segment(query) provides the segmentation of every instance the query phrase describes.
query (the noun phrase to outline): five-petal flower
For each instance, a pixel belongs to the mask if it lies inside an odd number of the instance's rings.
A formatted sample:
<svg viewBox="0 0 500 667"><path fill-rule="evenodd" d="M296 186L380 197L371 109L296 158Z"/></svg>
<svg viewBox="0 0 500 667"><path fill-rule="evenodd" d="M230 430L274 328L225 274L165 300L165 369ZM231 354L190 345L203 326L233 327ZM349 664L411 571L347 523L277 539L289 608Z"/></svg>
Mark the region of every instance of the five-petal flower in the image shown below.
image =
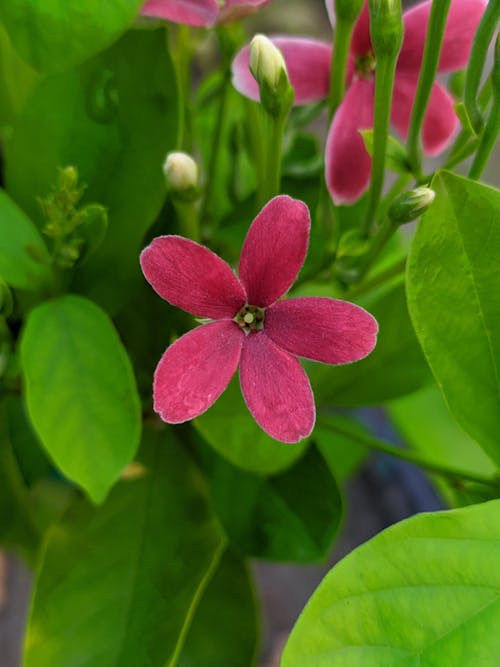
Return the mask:
<svg viewBox="0 0 500 667"><path fill-rule="evenodd" d="M360 197L370 184L371 160L359 131L373 126L374 89L376 66L370 37L368 6L366 2L354 29L351 43L347 76L347 93L331 123L326 144L325 173L328 189L336 204L351 204ZM428 0L406 11L403 17L404 27L404 39L397 65L391 115L392 124L405 139L407 134L423 53L432 1ZM281 50L286 62L290 81L295 91L295 104L305 104L328 97L331 60L331 45L320 41L304 38L279 36L271 39ZM486 0L452 0L445 31L439 66L439 72L450 72L463 68L467 63L474 35L486 5ZM435 81L423 126L423 146L425 154L436 155L444 150L455 132L458 122L454 109L454 99L439 82ZM233 63L233 84L240 92L254 100L259 100L259 89L248 68L249 55L248 47L244 47L237 55ZM333 0L326 0L329 17L333 19Z"/></svg>
<svg viewBox="0 0 500 667"><path fill-rule="evenodd" d="M315 407L310 382L295 355L329 364L351 363L367 356L375 346L378 327L376 320L361 307L344 301L325 297L280 298L292 285L304 261L309 240L310 216L306 205L285 195L274 197L252 222L243 246L239 264L239 280L225 261L207 248L180 236L170 235L156 238L141 254L141 264L145 277L160 296L172 304L196 316L215 320L190 331L167 348L155 371L153 390L154 408L167 423L179 423L195 418L207 410L224 391L239 366L241 390L249 410L262 429L275 439L285 442L296 442L310 434L315 423Z"/></svg>
<svg viewBox="0 0 500 667"><path fill-rule="evenodd" d="M141 10L143 16L160 19L193 26L213 26L216 22L221 23L233 20L254 12L268 4L272 0L225 0L224 4L217 0L147 0Z"/></svg>

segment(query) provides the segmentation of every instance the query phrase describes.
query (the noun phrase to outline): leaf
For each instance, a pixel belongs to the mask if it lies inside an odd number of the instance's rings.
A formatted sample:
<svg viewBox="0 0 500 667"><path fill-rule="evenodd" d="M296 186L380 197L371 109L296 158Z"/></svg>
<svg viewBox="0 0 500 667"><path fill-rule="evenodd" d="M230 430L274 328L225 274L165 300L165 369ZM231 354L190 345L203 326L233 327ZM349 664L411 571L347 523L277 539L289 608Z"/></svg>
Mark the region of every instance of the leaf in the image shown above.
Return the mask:
<svg viewBox="0 0 500 667"><path fill-rule="evenodd" d="M356 420L339 415L328 415L322 414L314 430L314 441L334 476L339 482L343 482L353 474L360 466L367 456L368 450L364 447L344 434L334 433L325 426L329 424L347 426L347 431L356 430L362 435L367 435L366 429Z"/></svg>
<svg viewBox="0 0 500 667"><path fill-rule="evenodd" d="M26 61L41 72L53 73L65 70L77 65L105 48L119 37L126 29L130 27L144 0L108 0L104 3L99 0L63 0L2 0L0 7L0 16L17 50Z"/></svg>
<svg viewBox="0 0 500 667"><path fill-rule="evenodd" d="M394 172L403 174L411 172L411 169L408 162L406 148L392 136L388 136L387 143L385 161L386 168ZM365 148L371 157L373 154L373 129L358 130L364 140Z"/></svg>
<svg viewBox="0 0 500 667"><path fill-rule="evenodd" d="M41 210L36 199L45 196L53 189L59 168L71 165L77 167L81 183L88 184L81 204L98 203L108 208L109 225L106 237L95 253L76 272L75 287L114 314L118 312L137 285L142 283L138 257L145 232L158 215L167 191L161 166L167 152L175 147L177 141L178 103L174 68L165 47L164 31L131 31L109 50L77 69L41 82L14 124L12 138L6 146L6 178L9 192L35 222L41 222Z"/></svg>
<svg viewBox="0 0 500 667"><path fill-rule="evenodd" d="M339 529L343 511L341 496L334 477L316 449L312 447L290 469L271 477L263 477L240 470L221 459L216 460L212 473L211 486L214 505L228 537L234 545L246 555L267 560L305 563L325 559L330 551L332 542Z"/></svg>
<svg viewBox="0 0 500 667"><path fill-rule="evenodd" d="M290 465L302 455L307 445L307 440L300 443L291 445L276 441L264 433L252 418L243 400L237 379L234 378L224 393L208 411L193 422L196 428L210 445L223 457L236 466L254 472L265 474L272 474Z"/></svg>
<svg viewBox="0 0 500 667"><path fill-rule="evenodd" d="M85 298L74 296L65 296L36 307L29 315L21 342L21 362L25 378L27 406L32 423L47 452L65 475L85 489L94 502L101 502L126 465L134 456L139 442L141 425L140 403L130 362L111 322L102 310Z"/></svg>
<svg viewBox="0 0 500 667"><path fill-rule="evenodd" d="M23 289L36 289L47 285L52 277L52 271L49 254L41 236L32 222L12 201L6 193L0 189L0 276L12 287Z"/></svg>
<svg viewBox="0 0 500 667"><path fill-rule="evenodd" d="M221 536L207 502L206 489L198 472L182 449L162 431L145 433L145 444L140 457L139 476L132 481L123 481L113 490L105 504L96 509L82 500L73 505L62 522L50 530L38 577L27 634L24 667L64 667L83 663L97 667L160 667L173 664L173 656L178 653L197 602L219 559L222 546Z"/></svg>
<svg viewBox="0 0 500 667"><path fill-rule="evenodd" d="M243 560L230 551L226 551L221 560L215 573L206 588L197 608L181 653L174 667L252 667L255 663L259 641L259 626L257 612L257 604L250 570Z"/></svg>
<svg viewBox="0 0 500 667"><path fill-rule="evenodd" d="M493 475L497 469L495 465L480 446L465 433L452 418L437 387L430 386L410 396L400 398L389 403L386 407L393 422L404 439L411 447L425 455L427 460L445 465L452 461L455 467L474 474ZM462 482L462 486L458 487L445 478L436 476L435 482L448 501L454 504L468 504L472 501L477 502L476 493L486 493L487 489Z"/></svg>
<svg viewBox="0 0 500 667"><path fill-rule="evenodd" d="M462 667L495 665L498 659L498 626L500 622L500 572L498 566L500 555L500 499L491 502L452 511L418 515L389 528L351 553L333 568L314 593L293 630L283 655L282 667L390 667L445 666Z"/></svg>
<svg viewBox="0 0 500 667"><path fill-rule="evenodd" d="M498 279L500 268L500 191L446 172L436 174L431 186L437 194L432 207L422 218L412 245L408 269L408 302L415 329L430 366L452 414L465 431L482 446L492 459L500 463L500 333L500 293Z"/></svg>
<svg viewBox="0 0 500 667"><path fill-rule="evenodd" d="M356 406L379 403L414 391L429 382L431 378L428 367L412 327L407 311L406 301L403 284L399 284L373 301L363 305L377 320L379 324L378 340L374 351L364 360L348 365L332 367L311 364L309 372L317 401L321 405Z"/></svg>

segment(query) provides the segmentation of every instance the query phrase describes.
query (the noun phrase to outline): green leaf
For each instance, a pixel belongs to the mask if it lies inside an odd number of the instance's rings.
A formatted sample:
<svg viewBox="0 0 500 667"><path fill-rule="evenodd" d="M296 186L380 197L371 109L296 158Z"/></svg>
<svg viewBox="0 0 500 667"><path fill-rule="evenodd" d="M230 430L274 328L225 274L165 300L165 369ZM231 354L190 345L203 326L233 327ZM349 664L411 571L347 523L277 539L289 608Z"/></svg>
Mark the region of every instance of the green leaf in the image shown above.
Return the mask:
<svg viewBox="0 0 500 667"><path fill-rule="evenodd" d="M291 445L276 441L270 437L259 427L251 416L242 398L238 380L234 378L224 393L208 411L194 421L194 425L204 438L218 453L236 466L254 472L265 474L271 474L279 471L289 466L301 456L307 446L307 440L300 443Z"/></svg>
<svg viewBox="0 0 500 667"><path fill-rule="evenodd" d="M456 114L461 122L462 128L466 131L469 136L473 137L477 136L476 132L473 127L466 107L463 102L460 102L456 104L455 103L454 107Z"/></svg>
<svg viewBox="0 0 500 667"><path fill-rule="evenodd" d="M113 490L105 504L96 509L83 500L74 504L61 523L50 530L37 581L26 641L24 667L63 667L85 663L94 667L161 667L174 664L198 601L219 559L223 543L215 520L209 509L204 481L181 448L162 431L146 432L136 480L122 482Z"/></svg>
<svg viewBox="0 0 500 667"><path fill-rule="evenodd" d="M309 373L318 403L345 406L355 406L379 403L414 391L430 381L431 376L408 315L403 284L399 284L373 301L363 304L379 323L378 341L374 351L364 360L352 364L334 367L315 365L311 364Z"/></svg>
<svg viewBox="0 0 500 667"><path fill-rule="evenodd" d="M450 410L457 421L485 450L493 460L500 464L500 347L500 292L498 283L500 248L500 191L446 172L436 174L431 186L437 194L433 205L421 220L412 246L408 269L408 302L417 335Z"/></svg>
<svg viewBox="0 0 500 667"><path fill-rule="evenodd" d="M498 660L498 629L500 621L500 572L498 565L500 554L500 499L491 502L462 509L415 516L386 530L351 553L333 568L320 585L302 613L291 635L283 656L282 667L390 667L445 666L462 667L495 665Z"/></svg>
<svg viewBox="0 0 500 667"><path fill-rule="evenodd" d="M257 604L250 571L243 560L230 551L226 551L221 560L215 573L206 588L197 608L180 656L174 667L253 667L258 656L259 632Z"/></svg>
<svg viewBox="0 0 500 667"><path fill-rule="evenodd" d="M452 418L437 387L431 386L410 396L399 398L386 406L394 424L407 443L415 450L424 454L427 460L447 466L451 461L455 467L477 474L492 475L496 472L497 468L481 447L468 436ZM460 488L441 476L435 476L435 483L448 501L454 504L467 504L476 499L476 494L488 492L484 486L469 484Z"/></svg>
<svg viewBox="0 0 500 667"><path fill-rule="evenodd" d="M99 0L63 0L2 0L0 7L0 16L16 48L24 59L39 71L50 73L66 70L84 61L108 46L130 27L144 0L107 0L103 3Z"/></svg>
<svg viewBox="0 0 500 667"><path fill-rule="evenodd" d="M75 287L115 314L142 280L138 259L145 232L158 215L167 192L161 167L167 152L175 147L177 139L178 117L177 89L173 65L165 47L164 31L131 31L109 50L76 70L47 79L38 87L14 125L12 138L6 146L6 178L10 194L36 222L41 223L42 217L37 198L46 196L53 188L59 168L73 165L77 167L81 183L87 183L82 205L96 202L108 208L109 226L105 239L96 251L76 272ZM98 237L102 230L93 231Z"/></svg>
<svg viewBox="0 0 500 667"><path fill-rule="evenodd" d="M94 502L101 502L126 465L134 456L139 442L141 425L140 403L130 362L111 322L102 310L85 298L74 296L65 296L39 306L30 313L21 341L21 361L25 379L27 404L32 423L47 452L65 475L85 489Z"/></svg>
<svg viewBox="0 0 500 667"><path fill-rule="evenodd" d="M386 168L397 173L407 173L412 172L408 163L406 150L404 146L392 136L388 136L387 141L386 153L385 160ZM373 154L373 129L358 130L364 140L365 148L371 157Z"/></svg>
<svg viewBox="0 0 500 667"><path fill-rule="evenodd" d="M354 441L346 435L334 433L324 426L328 424L346 426L348 431L356 430L362 435L366 435L368 431L355 420L339 415L328 415L322 414L316 425L314 432L314 440L319 450L336 479L340 482L344 481L354 473L365 459L368 452L367 448Z"/></svg>
<svg viewBox="0 0 500 667"><path fill-rule="evenodd" d="M16 288L27 289L36 289L45 285L51 281L52 273L48 251L37 229L28 217L16 206L5 192L0 189L0 276L10 285Z"/></svg>
<svg viewBox="0 0 500 667"><path fill-rule="evenodd" d="M320 454L312 446L302 458L286 471L274 476L266 478L240 470L219 458L215 463L211 477L213 503L228 537L237 548L247 555L257 558L272 560L304 563L326 559L330 550L332 542L339 528L342 516L342 499L335 480Z"/></svg>

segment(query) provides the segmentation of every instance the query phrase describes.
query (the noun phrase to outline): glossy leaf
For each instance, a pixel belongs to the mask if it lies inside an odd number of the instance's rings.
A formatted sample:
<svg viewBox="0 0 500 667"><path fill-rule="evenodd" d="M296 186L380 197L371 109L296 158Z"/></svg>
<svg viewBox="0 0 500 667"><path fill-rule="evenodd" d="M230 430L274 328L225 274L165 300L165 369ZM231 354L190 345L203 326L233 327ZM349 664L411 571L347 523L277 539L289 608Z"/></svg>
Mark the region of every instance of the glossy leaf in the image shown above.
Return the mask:
<svg viewBox="0 0 500 667"><path fill-rule="evenodd" d="M265 474L271 474L279 471L289 466L301 456L307 446L307 441L291 445L276 441L270 437L259 427L251 416L241 395L238 379L234 378L224 393L208 411L194 421L194 425L209 444L222 456L234 465L249 471Z"/></svg>
<svg viewBox="0 0 500 667"><path fill-rule="evenodd" d="M21 361L25 379L27 404L31 421L47 452L65 475L84 488L95 502L101 502L125 466L134 456L139 442L141 423L140 405L132 369L126 353L110 320L95 304L81 297L67 296L45 303L31 311L22 337L21 348Z"/></svg>
<svg viewBox="0 0 500 667"><path fill-rule="evenodd" d="M107 47L123 32L130 27L144 0L107 0L104 4L98 0L66 0L62 3L58 0L2 0L0 7L0 17L18 51L27 62L40 71L52 73L67 69L80 63Z"/></svg>
<svg viewBox="0 0 500 667"><path fill-rule="evenodd" d="M379 403L414 391L429 382L431 378L428 367L413 330L407 311L406 300L403 285L399 284L373 301L363 304L379 323L379 331L377 344L373 352L364 360L348 365L332 367L321 365L311 366L310 375L318 405L329 404L341 406L356 406Z"/></svg>
<svg viewBox="0 0 500 667"><path fill-rule="evenodd" d="M310 448L303 457L287 470L271 477L263 477L240 470L218 458L212 473L212 494L215 508L229 539L239 550L252 557L277 561L306 562L321 560L327 557L333 540L339 528L342 516L342 499L335 480L328 467L315 448Z"/></svg>
<svg viewBox="0 0 500 667"><path fill-rule="evenodd" d="M163 432L147 431L139 462L136 479L122 482L113 490L105 504L97 509L83 500L74 504L61 523L50 530L38 577L26 639L24 667L62 667L84 663L96 667L166 667L178 653L196 603L219 560L222 541L216 522L208 507L206 493L201 477L181 448Z"/></svg>
<svg viewBox="0 0 500 667"><path fill-rule="evenodd" d="M41 236L32 222L15 204L5 192L0 189L0 276L11 286L23 289L36 289L45 285L51 280L52 272L48 251Z"/></svg>
<svg viewBox="0 0 500 667"><path fill-rule="evenodd" d="M447 172L437 173L431 185L437 194L433 205L421 220L412 246L408 269L408 299L412 318L422 347L451 412L460 425L475 439L496 462L500 462L500 337L500 291L497 286L500 267L500 192L491 188Z"/></svg>
<svg viewBox="0 0 500 667"><path fill-rule="evenodd" d="M498 657L498 626L500 622L500 572L497 565L500 555L500 499L491 502L457 510L416 516L391 527L355 550L334 567L314 593L293 630L283 656L282 667L380 667L430 665L446 666L495 665Z"/></svg>
<svg viewBox="0 0 500 667"><path fill-rule="evenodd" d="M142 282L138 259L145 232L159 213L166 191L161 165L167 152L176 145L178 124L177 91L173 66L165 46L164 31L132 31L110 49L78 69L44 80L36 90L17 119L6 152L6 178L8 190L33 220L41 222L41 211L36 198L46 196L55 184L58 168L73 165L77 167L81 183L87 184L82 204L98 202L108 208L109 226L104 241L75 274L76 287L115 314L129 297L134 286Z"/></svg>
<svg viewBox="0 0 500 667"><path fill-rule="evenodd" d="M259 641L259 626L257 612L257 605L250 570L243 560L230 551L226 551L221 560L213 577L208 584L199 603L190 627L181 653L174 667L252 667L255 663Z"/></svg>

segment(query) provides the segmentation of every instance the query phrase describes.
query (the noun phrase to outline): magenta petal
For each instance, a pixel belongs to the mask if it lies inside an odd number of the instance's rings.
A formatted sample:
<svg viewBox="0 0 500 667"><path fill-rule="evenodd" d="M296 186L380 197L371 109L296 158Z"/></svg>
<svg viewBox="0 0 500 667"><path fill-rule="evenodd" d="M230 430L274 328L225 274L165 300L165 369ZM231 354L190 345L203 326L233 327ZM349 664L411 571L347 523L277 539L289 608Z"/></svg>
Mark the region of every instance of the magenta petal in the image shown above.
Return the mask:
<svg viewBox="0 0 500 667"><path fill-rule="evenodd" d="M486 6L486 0L452 0L447 20L440 59L439 71L446 72L458 70L467 65L475 32ZM420 68L425 42L432 0L428 0L405 12L403 19L405 31L403 43L397 66L399 72L418 74Z"/></svg>
<svg viewBox="0 0 500 667"><path fill-rule="evenodd" d="M424 152L429 155L437 155L445 149L453 136L458 126L458 119L454 110L454 101L452 97L440 83L434 82L429 103L424 120L422 135ZM407 77L397 74L395 81L391 114L391 121L402 137L406 139L418 80L414 77Z"/></svg>
<svg viewBox="0 0 500 667"><path fill-rule="evenodd" d="M223 23L236 20L244 17L260 9L269 4L272 0L226 0L225 5L220 10L218 23Z"/></svg>
<svg viewBox="0 0 500 667"><path fill-rule="evenodd" d="M294 104L298 105L313 102L328 97L331 59L331 46L325 42L306 38L272 36L272 42L282 51L286 64L290 80L295 92ZM257 83L249 70L249 47L247 45L237 53L232 65L233 86L241 93L252 100L259 101L259 91Z"/></svg>
<svg viewBox="0 0 500 667"><path fill-rule="evenodd" d="M359 130L373 127L374 83L372 79L355 79L335 115L329 131L326 147L325 168L325 174L327 186L332 198L336 204L349 204L357 200L367 188L370 180L371 164L371 159L365 147L364 142Z"/></svg>
<svg viewBox="0 0 500 667"><path fill-rule="evenodd" d="M142 251L140 259L142 269L145 277L159 295L170 303L190 313L198 316L217 319L222 318L233 318L237 312L246 303L246 295L241 285L229 266L223 260L208 249L188 239L172 235L158 237Z"/></svg>
<svg viewBox="0 0 500 667"><path fill-rule="evenodd" d="M163 355L155 371L153 389L154 410L168 423L180 423L195 418L207 410L217 399L226 388L237 368L245 335L233 321L224 320L201 326L187 333L171 345Z"/></svg>
<svg viewBox="0 0 500 667"><path fill-rule="evenodd" d="M272 199L257 216L250 227L243 245L239 266L239 276L246 290L249 304L264 307L274 302L290 288L299 272L305 258L308 246L310 227L310 217L308 208L304 203L283 194Z"/></svg>
<svg viewBox="0 0 500 667"><path fill-rule="evenodd" d="M371 40L369 27L370 23L368 2L365 2L362 10L355 24L352 36L350 50L354 56L363 56L373 51Z"/></svg>
<svg viewBox="0 0 500 667"><path fill-rule="evenodd" d="M188 25L195 26L210 26L214 24L217 18L219 10L217 0L147 0L141 10L142 15Z"/></svg>
<svg viewBox="0 0 500 667"><path fill-rule="evenodd" d="M263 332L246 335L243 346L240 365L240 380L242 392L246 403L252 415L261 428L278 441L294 443L308 436L313 430L315 419L314 399L308 377L297 359L275 345Z"/></svg>
<svg viewBox="0 0 500 667"><path fill-rule="evenodd" d="M370 354L375 346L378 327L376 320L369 313L359 306L345 301L323 297L305 297L279 301L267 309L264 324L266 334L279 346L293 354L317 361L330 364L345 364L360 360Z"/></svg>

